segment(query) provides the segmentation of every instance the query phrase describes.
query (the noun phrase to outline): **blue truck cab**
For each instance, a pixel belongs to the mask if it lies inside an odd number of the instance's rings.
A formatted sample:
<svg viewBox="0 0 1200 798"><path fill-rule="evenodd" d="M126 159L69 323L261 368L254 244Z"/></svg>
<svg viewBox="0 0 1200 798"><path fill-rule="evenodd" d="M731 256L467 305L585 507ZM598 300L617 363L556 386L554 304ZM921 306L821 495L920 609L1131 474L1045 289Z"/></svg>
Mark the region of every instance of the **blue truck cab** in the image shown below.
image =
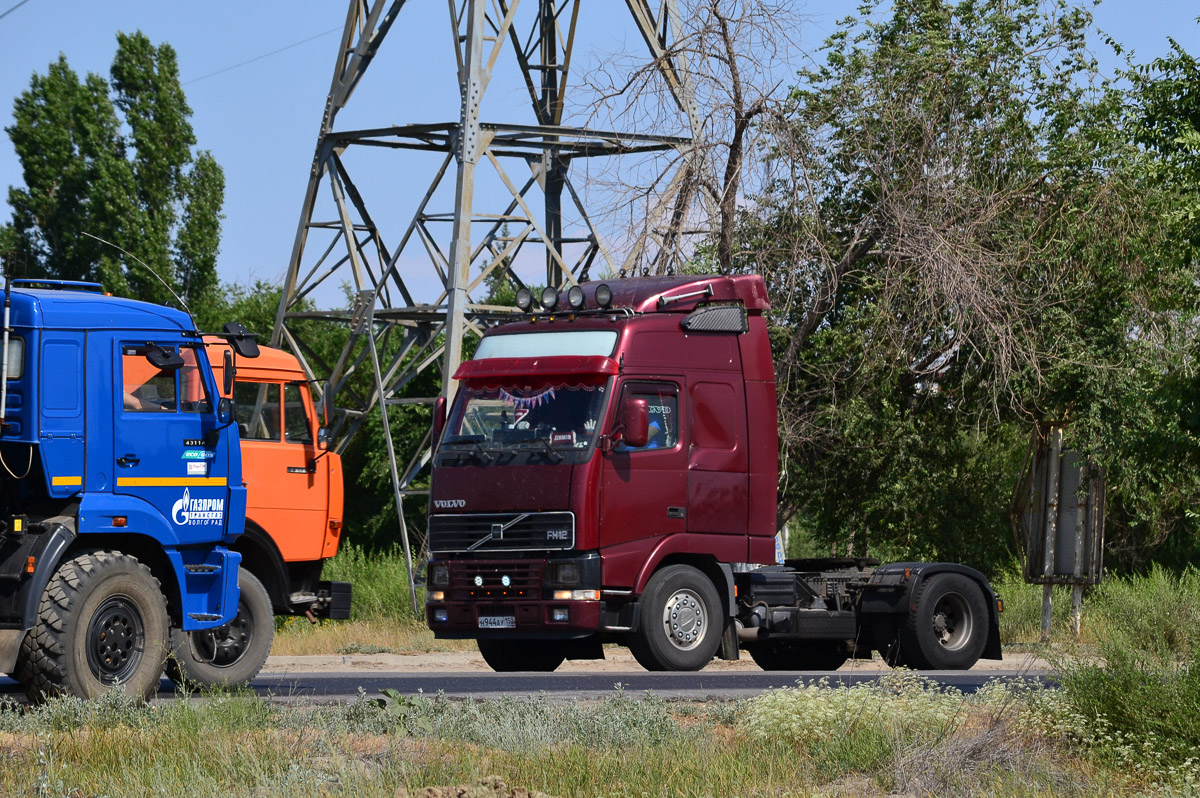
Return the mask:
<svg viewBox="0 0 1200 798"><path fill-rule="evenodd" d="M8 305L7 377L0 389L0 671L21 680L32 701L56 693L92 697L120 683L132 694L149 695L156 691L173 634L220 627L237 615L239 555L228 547L244 528L246 496L242 481L238 433L190 316L174 309L106 295L93 285L18 281L2 296Z"/></svg>

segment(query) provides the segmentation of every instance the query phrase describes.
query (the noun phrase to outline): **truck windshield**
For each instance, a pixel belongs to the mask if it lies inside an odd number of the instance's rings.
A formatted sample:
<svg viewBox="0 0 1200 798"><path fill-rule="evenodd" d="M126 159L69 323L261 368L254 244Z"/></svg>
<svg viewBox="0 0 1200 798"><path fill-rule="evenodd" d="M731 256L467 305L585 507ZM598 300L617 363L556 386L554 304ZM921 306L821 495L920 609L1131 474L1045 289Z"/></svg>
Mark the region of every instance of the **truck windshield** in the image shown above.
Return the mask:
<svg viewBox="0 0 1200 798"><path fill-rule="evenodd" d="M535 387L514 385L487 387L463 386L459 391L439 449L444 453L473 453L486 461L523 464L543 458L557 463L569 455L572 461L580 459L575 455L589 450L596 436L607 393L607 383L591 385L544 385Z"/></svg>

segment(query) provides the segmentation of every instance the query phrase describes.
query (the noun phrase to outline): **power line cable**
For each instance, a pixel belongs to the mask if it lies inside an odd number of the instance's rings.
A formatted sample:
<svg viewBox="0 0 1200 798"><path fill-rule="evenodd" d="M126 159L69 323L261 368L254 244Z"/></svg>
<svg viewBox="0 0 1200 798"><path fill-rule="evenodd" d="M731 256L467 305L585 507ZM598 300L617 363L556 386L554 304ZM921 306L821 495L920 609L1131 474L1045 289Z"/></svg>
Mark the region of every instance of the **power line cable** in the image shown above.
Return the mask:
<svg viewBox="0 0 1200 798"><path fill-rule="evenodd" d="M28 2L30 0L21 0L1 14L0 12L0 19L2 19L10 14Z"/></svg>
<svg viewBox="0 0 1200 798"><path fill-rule="evenodd" d="M181 84L185 86L225 73L270 57L327 35L334 32L343 30L343 26L338 26L285 46L242 62L221 69L187 81ZM22 0L23 4L29 0Z"/></svg>

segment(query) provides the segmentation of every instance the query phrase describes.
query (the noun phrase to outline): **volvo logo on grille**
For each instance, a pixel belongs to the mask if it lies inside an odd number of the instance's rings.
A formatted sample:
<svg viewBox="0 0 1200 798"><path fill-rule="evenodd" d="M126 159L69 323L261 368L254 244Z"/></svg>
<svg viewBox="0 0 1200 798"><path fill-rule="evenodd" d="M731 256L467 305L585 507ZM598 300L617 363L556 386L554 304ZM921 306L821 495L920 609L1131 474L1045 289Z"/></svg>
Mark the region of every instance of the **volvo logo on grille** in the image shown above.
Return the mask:
<svg viewBox="0 0 1200 798"><path fill-rule="evenodd" d="M465 500L461 499L450 499L448 500L434 500L433 505L439 509L454 509L465 508L466 504Z"/></svg>
<svg viewBox="0 0 1200 798"><path fill-rule="evenodd" d="M530 515L526 513L518 516L503 524L499 523L492 523L490 526L490 531L485 535L477 540L466 549L468 551L473 551L491 540L502 541L505 530L510 528L527 518Z"/></svg>

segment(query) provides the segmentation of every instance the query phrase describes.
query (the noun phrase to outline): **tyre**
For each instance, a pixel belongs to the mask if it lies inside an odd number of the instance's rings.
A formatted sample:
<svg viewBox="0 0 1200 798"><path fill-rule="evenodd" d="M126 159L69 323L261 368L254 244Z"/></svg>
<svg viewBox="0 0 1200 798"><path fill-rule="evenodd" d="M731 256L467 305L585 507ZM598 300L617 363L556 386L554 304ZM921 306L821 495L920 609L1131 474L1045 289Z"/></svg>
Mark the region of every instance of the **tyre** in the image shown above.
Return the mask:
<svg viewBox="0 0 1200 798"><path fill-rule="evenodd" d="M130 695L146 699L157 692L167 653L169 621L159 582L139 560L119 552L99 550L82 553L61 565L50 581L41 599L36 624L23 640L15 671L32 703L59 694L91 699L120 684Z"/></svg>
<svg viewBox="0 0 1200 798"><path fill-rule="evenodd" d="M981 589L975 581L961 574L944 573L932 576L920 585L914 600L917 609L910 612L900 630L899 640L900 650L899 661L918 669L958 670L970 668L977 662L986 644L989 622L987 605Z"/></svg>
<svg viewBox="0 0 1200 798"><path fill-rule="evenodd" d="M496 672L514 672L519 671L552 672L565 660L566 646L558 641L494 639L478 639L477 643L481 654L488 665Z"/></svg>
<svg viewBox="0 0 1200 798"><path fill-rule="evenodd" d="M711 661L719 646L723 622L721 602L715 587L706 575L694 567L680 564L665 567L652 576L639 600L641 606L638 629L629 639L629 647L639 663L649 671L694 671L702 669Z"/></svg>
<svg viewBox="0 0 1200 798"><path fill-rule="evenodd" d="M756 664L764 671L789 670L833 671L838 669L849 658L839 641L819 640L804 641L786 640L788 641L759 642L747 645L746 649Z"/></svg>
<svg viewBox="0 0 1200 798"><path fill-rule="evenodd" d="M180 687L238 687L247 685L257 676L271 649L274 630L274 612L269 595L259 579L243 568L239 570L238 578L240 595L237 615L231 622L215 629L186 632L176 628L171 631L171 654L166 663L166 674Z"/></svg>

